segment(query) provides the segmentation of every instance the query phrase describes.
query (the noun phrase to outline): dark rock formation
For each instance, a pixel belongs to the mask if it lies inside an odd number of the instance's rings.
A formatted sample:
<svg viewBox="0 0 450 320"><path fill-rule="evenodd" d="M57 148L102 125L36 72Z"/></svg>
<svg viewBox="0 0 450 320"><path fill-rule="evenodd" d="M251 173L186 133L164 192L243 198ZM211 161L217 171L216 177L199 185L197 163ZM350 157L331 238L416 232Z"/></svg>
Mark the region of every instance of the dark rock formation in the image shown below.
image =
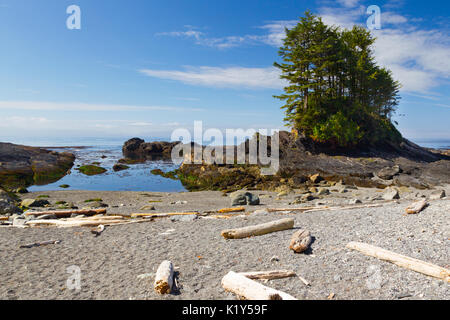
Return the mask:
<svg viewBox="0 0 450 320"><path fill-rule="evenodd" d="M123 154L126 159L139 160L170 160L173 147L180 143L178 142L149 142L147 143L143 140L138 138L134 138L127 141L124 145L122 149Z"/></svg>
<svg viewBox="0 0 450 320"><path fill-rule="evenodd" d="M0 215L10 215L23 212L16 206L14 199L5 191L1 189L0 190Z"/></svg>
<svg viewBox="0 0 450 320"><path fill-rule="evenodd" d="M21 187L27 187L34 184L41 185L55 182L62 178L72 168L75 157L73 154L64 152L60 153L39 148L26 146L17 145L9 143L0 143L0 186L9 189Z"/></svg>
<svg viewBox="0 0 450 320"><path fill-rule="evenodd" d="M384 188L391 185L404 186L410 186L423 189L450 182L450 157L442 153L431 152L405 139L399 146L390 145L344 150L330 149L325 146L316 144L307 138L288 132L280 132L280 171L274 176L263 176L259 166L246 164L234 165L184 164L175 172L177 176L188 190L237 190L242 188L273 189L281 185L288 185L293 188L298 188L300 184L315 185L309 178L317 174L329 181L341 181L347 185ZM388 181L377 177L373 173L380 173ZM270 150L271 141L269 136L268 146ZM248 140L245 146L248 151Z"/></svg>

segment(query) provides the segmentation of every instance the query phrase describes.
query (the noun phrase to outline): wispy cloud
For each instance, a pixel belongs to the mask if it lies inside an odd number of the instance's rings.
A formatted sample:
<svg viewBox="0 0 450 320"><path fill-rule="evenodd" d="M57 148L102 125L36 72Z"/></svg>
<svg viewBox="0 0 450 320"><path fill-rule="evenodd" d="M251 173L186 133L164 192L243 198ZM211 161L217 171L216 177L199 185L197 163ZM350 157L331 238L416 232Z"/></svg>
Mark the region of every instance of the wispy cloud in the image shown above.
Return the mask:
<svg viewBox="0 0 450 320"><path fill-rule="evenodd" d="M395 78L401 82L403 91L410 92L427 93L442 83L441 79L448 79L450 74L450 38L448 34L439 30L424 30L411 23L415 21L392 11L382 12L382 29L373 31L377 39L375 45L375 57L380 64L392 70ZM355 7L350 10L340 7L323 7L319 9L319 14L325 23L339 26L345 28L350 28L354 25L363 25L366 15L364 6ZM390 9L402 4L397 1L390 1Z"/></svg>
<svg viewBox="0 0 450 320"><path fill-rule="evenodd" d="M275 67L261 68L227 67L223 68L219 67L214 67L202 66L200 67L188 67L183 70L154 70L146 69L138 70L142 73L151 77L177 81L192 85L197 85L211 87L240 88L267 89L277 89L282 88L283 84L279 77L281 75Z"/></svg>
<svg viewBox="0 0 450 320"><path fill-rule="evenodd" d="M289 28L295 25L297 21L288 20L286 21L271 21L264 25L256 27L256 29L266 30L266 33L261 35L252 34L242 35L233 35L221 37L212 37L200 31L190 29L183 31L162 32L154 35L159 36L164 36L179 37L191 39L194 39L196 44L204 46L213 47L220 49L225 49L232 48L244 45L251 45L266 44L275 46L279 46L281 44L285 34L285 27ZM191 28L193 26L185 26Z"/></svg>
<svg viewBox="0 0 450 320"><path fill-rule="evenodd" d="M166 106L141 106L125 105L103 104L69 102L54 102L32 101L0 101L0 109L17 110L35 110L58 111L149 111L153 110L158 111L179 111L198 112L205 111L205 109L199 108L190 108Z"/></svg>

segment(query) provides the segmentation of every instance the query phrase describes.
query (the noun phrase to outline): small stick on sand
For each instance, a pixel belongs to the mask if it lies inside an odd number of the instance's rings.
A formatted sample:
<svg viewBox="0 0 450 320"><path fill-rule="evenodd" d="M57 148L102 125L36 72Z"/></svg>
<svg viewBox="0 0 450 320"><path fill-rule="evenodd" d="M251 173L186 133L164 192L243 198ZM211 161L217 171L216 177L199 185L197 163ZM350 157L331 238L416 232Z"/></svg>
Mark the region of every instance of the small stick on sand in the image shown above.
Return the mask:
<svg viewBox="0 0 450 320"><path fill-rule="evenodd" d="M406 213L409 214L417 214L419 213L429 205L425 199L424 200L418 201L412 204L406 208Z"/></svg>
<svg viewBox="0 0 450 320"><path fill-rule="evenodd" d="M289 248L294 251L294 252L299 253L306 251L309 247L312 241L312 238L309 231L300 229L294 233L291 239Z"/></svg>
<svg viewBox="0 0 450 320"><path fill-rule="evenodd" d="M286 218L288 219L283 219L263 224L241 228L235 229L224 230L221 234L224 238L229 239L240 239L255 236L263 235L268 233L290 229L294 228L294 219L290 218Z"/></svg>
<svg viewBox="0 0 450 320"><path fill-rule="evenodd" d="M24 214L27 216L33 215L34 216L38 216L50 214L54 215L58 217L69 217L73 214L84 215L106 214L107 210L105 209L90 209L86 210L72 210L52 211L44 211L40 212L28 211Z"/></svg>
<svg viewBox="0 0 450 320"><path fill-rule="evenodd" d="M155 290L159 293L162 294L169 294L171 291L173 285L174 279L174 270L172 262L166 260L162 262L158 269L156 273L154 285Z"/></svg>
<svg viewBox="0 0 450 320"><path fill-rule="evenodd" d="M267 271L251 272L246 272L238 273L248 278L253 280L257 279L261 280L261 279L265 280L282 279L282 278L295 277L296 273L292 271L284 270L275 270L271 271Z"/></svg>
<svg viewBox="0 0 450 320"><path fill-rule="evenodd" d="M57 244L61 243L61 240L52 240L43 242L30 243L32 244L21 245L20 248L27 248L38 247L53 244Z"/></svg>
<svg viewBox="0 0 450 320"><path fill-rule="evenodd" d="M230 213L239 212L243 212L245 211L245 207L238 207L234 208L227 208L221 209L216 212L220 213Z"/></svg>
<svg viewBox="0 0 450 320"><path fill-rule="evenodd" d="M297 277L307 286L310 286L310 284L307 280L300 276Z"/></svg>
<svg viewBox="0 0 450 320"><path fill-rule="evenodd" d="M244 299L249 300L298 300L290 295L281 291L276 290L263 285L255 281L250 279L243 275L231 271L223 277L222 281L222 285L225 290L233 293Z"/></svg>
<svg viewBox="0 0 450 320"><path fill-rule="evenodd" d="M363 243L355 242L350 242L346 247L350 249L356 250L364 254L386 261L393 263L401 267L408 269L427 275L444 280L450 283L450 270L441 267L436 265L403 255L383 249L378 247Z"/></svg>

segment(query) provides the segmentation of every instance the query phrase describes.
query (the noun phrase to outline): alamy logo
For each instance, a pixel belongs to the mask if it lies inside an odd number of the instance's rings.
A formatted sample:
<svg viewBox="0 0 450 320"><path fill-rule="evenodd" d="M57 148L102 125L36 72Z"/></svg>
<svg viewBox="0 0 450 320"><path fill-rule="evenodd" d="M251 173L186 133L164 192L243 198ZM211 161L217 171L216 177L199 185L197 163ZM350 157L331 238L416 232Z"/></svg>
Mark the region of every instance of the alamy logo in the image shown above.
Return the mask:
<svg viewBox="0 0 450 320"><path fill-rule="evenodd" d="M73 29L80 30L81 28L81 10L79 6L75 5L71 5L67 8L66 13L71 15L66 19L66 25L69 30L75 30Z"/></svg>
<svg viewBox="0 0 450 320"><path fill-rule="evenodd" d="M372 30L377 29L375 30L380 30L381 28L381 10L379 6L375 5L372 5L367 8L367 14L371 15L370 16L367 20L367 25L368 29Z"/></svg>
<svg viewBox="0 0 450 320"><path fill-rule="evenodd" d="M74 265L70 266L66 269L66 273L71 274L71 276L67 279L66 284L67 289L71 290L75 290L77 291L81 290L81 270L79 266Z"/></svg>
<svg viewBox="0 0 450 320"><path fill-rule="evenodd" d="M183 141L173 148L171 156L173 164L227 164L231 165L240 164L246 164L261 165L261 175L275 175L279 169L279 132L273 128L269 134L269 129L261 129L257 131L253 129L244 130L242 129L225 129L225 139L221 130L213 128L206 130L203 134L203 126L202 121L194 121L194 138L195 144L191 144L192 136L189 130L182 128L176 129L171 136L171 141ZM246 142L236 146L236 141L245 138L249 138ZM204 141L210 144L203 146Z"/></svg>

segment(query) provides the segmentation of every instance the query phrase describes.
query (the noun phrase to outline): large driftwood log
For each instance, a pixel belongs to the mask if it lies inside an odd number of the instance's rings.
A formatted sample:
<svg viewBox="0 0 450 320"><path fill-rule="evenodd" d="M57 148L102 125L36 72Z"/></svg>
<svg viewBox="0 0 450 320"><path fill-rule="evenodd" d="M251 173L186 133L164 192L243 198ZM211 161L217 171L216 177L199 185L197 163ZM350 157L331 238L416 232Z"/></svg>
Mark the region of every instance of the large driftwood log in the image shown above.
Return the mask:
<svg viewBox="0 0 450 320"><path fill-rule="evenodd" d="M424 200L418 201L412 204L406 208L406 213L409 214L417 214L419 213L429 205L425 199Z"/></svg>
<svg viewBox="0 0 450 320"><path fill-rule="evenodd" d="M222 281L222 285L225 290L233 293L244 299L249 300L298 300L290 295L281 291L270 288L263 285L241 274L231 271L223 277Z"/></svg>
<svg viewBox="0 0 450 320"><path fill-rule="evenodd" d="M294 252L299 253L306 251L309 247L312 241L312 238L309 231L300 229L294 233L291 239L289 248L294 251Z"/></svg>
<svg viewBox="0 0 450 320"><path fill-rule="evenodd" d="M290 277L295 277L296 275L297 274L293 271L283 270L275 270L271 271L267 271L251 272L246 272L238 273L250 279L256 280L255 279L265 280L280 279Z"/></svg>
<svg viewBox="0 0 450 320"><path fill-rule="evenodd" d="M105 226L123 223L125 219L81 219L79 220L72 220L68 221L60 220L32 220L25 223L26 225L31 226L54 226L62 228L79 227L95 227L101 225L105 225Z"/></svg>
<svg viewBox="0 0 450 320"><path fill-rule="evenodd" d="M393 263L401 267L412 270L414 271L450 282L450 270L444 268L436 265L403 255L383 249L378 247L363 243L355 242L350 242L346 247L351 249L356 250L370 256L386 261Z"/></svg>
<svg viewBox="0 0 450 320"><path fill-rule="evenodd" d="M292 229L294 225L294 219L290 218L286 218L288 219L283 219L263 224L252 226L235 229L224 230L221 234L224 238L229 239L240 239L255 236L263 235L268 233L290 229Z"/></svg>
<svg viewBox="0 0 450 320"><path fill-rule="evenodd" d="M171 292L174 280L174 270L173 265L169 260L168 262L167 260L162 262L158 269L156 273L154 285L155 290L159 293L162 294L168 294Z"/></svg>
<svg viewBox="0 0 450 320"><path fill-rule="evenodd" d="M84 215L88 216L91 215L102 214L106 214L107 210L105 209L85 209L87 210L81 209L83 210L71 210L51 211L44 211L40 212L28 211L24 214L27 216L33 215L34 216L39 216L43 215L52 214L58 217L69 217L73 214Z"/></svg>
<svg viewBox="0 0 450 320"><path fill-rule="evenodd" d="M393 201L387 201L389 202L384 202L377 204L356 205L348 206L340 206L336 207L322 206L309 207L291 208L268 208L267 211L270 212L283 212L294 211L306 213L306 212L325 211L347 210L354 209L364 208L381 207L385 204Z"/></svg>

